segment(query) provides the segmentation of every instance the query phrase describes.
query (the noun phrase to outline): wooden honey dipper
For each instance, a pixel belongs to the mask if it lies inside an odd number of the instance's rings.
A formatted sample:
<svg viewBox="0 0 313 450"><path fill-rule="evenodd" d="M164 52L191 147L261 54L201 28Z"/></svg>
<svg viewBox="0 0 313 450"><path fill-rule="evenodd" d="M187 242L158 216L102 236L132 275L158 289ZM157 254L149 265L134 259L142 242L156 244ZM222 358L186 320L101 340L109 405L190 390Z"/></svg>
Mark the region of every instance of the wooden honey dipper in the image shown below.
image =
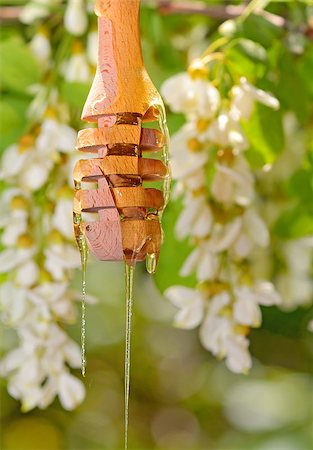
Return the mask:
<svg viewBox="0 0 313 450"><path fill-rule="evenodd" d="M162 241L160 218L166 202L162 190L144 187L143 182L165 181L165 186L169 183L168 178L167 157L165 151L167 136L159 130L142 127L143 123L162 119L162 100L147 74L142 57L139 29L139 18L140 0L96 0L95 11L98 17L99 46L97 72L82 114L82 120L97 123L98 128L89 128L81 130L78 135L77 148L83 152L94 154L95 158L79 160L74 169L75 192L74 205L74 225L77 239L83 234L90 250L100 260L120 261L125 259L128 264L132 265L137 261L150 260L150 272L154 271L158 260ZM84 222L81 216L85 212L98 214L98 221ZM163 160L144 157L148 152L159 152L163 150ZM85 189L86 183L98 183L95 189Z"/></svg>

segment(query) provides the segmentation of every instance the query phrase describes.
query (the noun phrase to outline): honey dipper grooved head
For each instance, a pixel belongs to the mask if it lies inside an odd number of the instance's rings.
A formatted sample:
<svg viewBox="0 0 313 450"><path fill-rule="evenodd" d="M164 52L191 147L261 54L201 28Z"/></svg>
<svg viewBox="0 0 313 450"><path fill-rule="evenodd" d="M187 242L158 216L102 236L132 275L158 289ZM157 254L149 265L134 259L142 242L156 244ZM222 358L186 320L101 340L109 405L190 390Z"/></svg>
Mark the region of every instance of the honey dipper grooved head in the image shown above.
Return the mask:
<svg viewBox="0 0 313 450"><path fill-rule="evenodd" d="M92 158L83 158L75 165L74 176L76 189L74 201L74 214L81 219L75 224L76 234L84 233L89 248L98 259L118 261L125 259L130 263L136 260L142 261L150 254L150 264L158 260L162 239L162 232L160 222L160 213L164 207L164 199L162 191L146 183L162 181L168 176L168 169L160 158L160 153L166 143L166 137L159 130L151 128L142 128L142 122L157 120L159 112L156 104L160 102L159 95L146 72L142 59L139 32L139 12L140 0L97 0L95 6L99 27L99 49L96 75L83 111L83 120L97 123L97 128L87 128L78 132L77 149L86 154L93 154ZM150 153L156 155L152 159Z"/></svg>

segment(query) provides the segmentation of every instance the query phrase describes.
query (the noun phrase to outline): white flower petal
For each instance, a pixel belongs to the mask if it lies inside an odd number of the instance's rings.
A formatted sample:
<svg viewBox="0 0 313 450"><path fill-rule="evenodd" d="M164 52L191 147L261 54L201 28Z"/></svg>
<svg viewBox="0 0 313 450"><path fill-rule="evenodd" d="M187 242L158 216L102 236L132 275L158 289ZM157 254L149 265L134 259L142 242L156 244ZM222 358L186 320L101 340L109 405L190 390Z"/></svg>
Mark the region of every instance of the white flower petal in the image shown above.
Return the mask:
<svg viewBox="0 0 313 450"><path fill-rule="evenodd" d="M229 336L225 341L225 345L227 354L226 361L226 365L228 369L235 373L248 373L252 366L251 356L248 349L249 342L244 336L240 336Z"/></svg>
<svg viewBox="0 0 313 450"><path fill-rule="evenodd" d="M233 248L235 255L236 256L241 259L246 258L250 254L253 249L253 243L246 234L242 233L240 233L236 241L233 246Z"/></svg>
<svg viewBox="0 0 313 450"><path fill-rule="evenodd" d="M193 228L193 224L196 219L201 212L205 202L204 198L198 197L193 197L189 198L186 198L186 205L180 215L176 223L175 230L175 234L178 239L181 240L191 233L191 231Z"/></svg>
<svg viewBox="0 0 313 450"><path fill-rule="evenodd" d="M165 290L164 295L175 307L180 308L184 308L190 305L195 301L202 300L202 296L199 291L195 289L189 288L182 286L171 286Z"/></svg>
<svg viewBox="0 0 313 450"><path fill-rule="evenodd" d="M21 13L19 17L19 20L23 23L27 24L31 24L32 23L38 19L41 19L45 17L49 14L49 7L48 0L38 0L34 1L29 1L23 8Z"/></svg>
<svg viewBox="0 0 313 450"><path fill-rule="evenodd" d="M272 283L265 281L260 281L255 284L254 288L254 292L256 300L259 304L267 306L281 304L282 300L281 297L277 291Z"/></svg>
<svg viewBox="0 0 313 450"><path fill-rule="evenodd" d="M72 212L73 208L73 204L72 200L68 199L61 199L56 205L52 221L54 227L65 237L72 240L74 236L73 225L73 214Z"/></svg>
<svg viewBox="0 0 313 450"><path fill-rule="evenodd" d="M5 355L0 362L0 373L2 376L6 376L21 366L24 362L27 357L27 356L24 351L21 347L18 347Z"/></svg>
<svg viewBox="0 0 313 450"><path fill-rule="evenodd" d="M255 327L259 327L261 324L262 317L260 308L258 304L255 300L253 293L248 287L242 287L235 290L235 295L236 299L233 310L234 314L234 320L238 323L242 325L250 326Z"/></svg>
<svg viewBox="0 0 313 450"><path fill-rule="evenodd" d="M84 34L87 29L88 25L87 14L84 4L82 0L68 0L68 5L67 5L64 17L64 25L68 32L76 36L80 36L80 35Z"/></svg>
<svg viewBox="0 0 313 450"><path fill-rule="evenodd" d="M77 53L72 55L70 59L67 62L65 66L64 73L65 79L70 82L86 82L90 80L90 71L88 62L85 53Z"/></svg>
<svg viewBox="0 0 313 450"><path fill-rule="evenodd" d="M244 215L244 227L248 235L253 242L261 247L265 247L269 245L269 232L267 227L265 223L255 211L248 209Z"/></svg>
<svg viewBox="0 0 313 450"><path fill-rule="evenodd" d="M59 126L59 130L58 132L59 134L57 142L57 149L62 152L68 153L69 152L74 152L75 150L77 136L77 132L72 128L65 124L60 124Z"/></svg>
<svg viewBox="0 0 313 450"><path fill-rule="evenodd" d="M188 73L181 73L172 77L166 81L161 88L161 92L166 101L169 105L173 112L182 112L190 116L197 116L203 118L212 118L216 112L220 104L220 96L219 92L209 81L198 79L193 80Z"/></svg>
<svg viewBox="0 0 313 450"><path fill-rule="evenodd" d="M212 215L211 210L205 202L198 215L195 219L192 228L192 230L189 230L190 234L191 234L196 237L203 238L209 235L212 225L213 219Z"/></svg>
<svg viewBox="0 0 313 450"><path fill-rule="evenodd" d="M179 328L186 329L192 329L200 325L203 317L203 298L197 298L191 303L193 304L188 305L180 310L175 316L174 325Z"/></svg>
<svg viewBox="0 0 313 450"><path fill-rule="evenodd" d="M52 167L52 163L48 161L33 160L33 161L29 163L19 175L19 181L22 186L26 189L33 192L39 189L44 185L48 178L50 170Z"/></svg>
<svg viewBox="0 0 313 450"><path fill-rule="evenodd" d="M31 50L33 54L39 62L43 64L48 62L51 54L51 48L50 41L44 33L37 32L31 41L29 45Z"/></svg>
<svg viewBox="0 0 313 450"><path fill-rule="evenodd" d="M234 242L238 236L242 225L242 221L239 217L224 226L220 225L214 229L213 228L212 236L209 242L209 248L214 252L221 252L229 248Z"/></svg>
<svg viewBox="0 0 313 450"><path fill-rule="evenodd" d="M58 393L60 401L64 409L68 410L72 410L78 406L83 400L85 396L85 388L83 383L77 378L67 373L63 373L59 378L58 383Z"/></svg>
<svg viewBox="0 0 313 450"><path fill-rule="evenodd" d="M21 410L25 413L30 411L39 405L42 395L42 390L37 386L33 386L31 387L27 387L23 393L21 400L22 404Z"/></svg>
<svg viewBox="0 0 313 450"><path fill-rule="evenodd" d="M218 269L218 258L212 253L208 250L204 250L202 254L201 258L198 263L197 274L197 279L200 281L205 281L213 279L215 277L217 269Z"/></svg>
<svg viewBox="0 0 313 450"><path fill-rule="evenodd" d="M6 179L16 175L20 173L28 157L28 152L20 152L17 145L12 145L5 150L2 157L1 164L0 175L0 179Z"/></svg>
<svg viewBox="0 0 313 450"><path fill-rule="evenodd" d="M29 287L36 283L38 279L39 271L38 265L32 260L29 260L23 264L19 267L16 273L15 280L18 285L26 287Z"/></svg>
<svg viewBox="0 0 313 450"><path fill-rule="evenodd" d="M42 388L41 396L38 405L40 409L45 409L53 402L54 398L57 394L58 390L58 387L57 378L51 376L50 375L48 379L45 383Z"/></svg>
<svg viewBox="0 0 313 450"><path fill-rule="evenodd" d="M7 225L3 232L1 239L2 243L6 246L12 246L16 244L18 237L25 233L26 233L27 227L27 221L23 218L19 218L7 217L8 221Z"/></svg>
<svg viewBox="0 0 313 450"><path fill-rule="evenodd" d="M98 35L97 31L92 31L88 33L87 42L87 56L90 64L94 66L98 65L97 64L98 54Z"/></svg>
<svg viewBox="0 0 313 450"><path fill-rule="evenodd" d="M227 174L220 170L217 170L212 182L211 188L211 192L214 198L219 202L228 204L233 201L233 196L234 190L233 181Z"/></svg>
<svg viewBox="0 0 313 450"><path fill-rule="evenodd" d="M231 331L231 323L227 318L215 316L208 314L200 329L200 340L203 346L212 353L212 354L221 358L225 356L225 348L224 341Z"/></svg>
<svg viewBox="0 0 313 450"><path fill-rule="evenodd" d="M69 340L66 344L63 349L65 359L68 364L73 368L80 368L81 364L81 351L80 347L75 341Z"/></svg>
<svg viewBox="0 0 313 450"><path fill-rule="evenodd" d="M33 249L29 249L25 250L21 249L5 249L7 250L3 250L0 254L0 273L4 273L10 271L14 269L21 264L27 261L32 255L34 251Z"/></svg>

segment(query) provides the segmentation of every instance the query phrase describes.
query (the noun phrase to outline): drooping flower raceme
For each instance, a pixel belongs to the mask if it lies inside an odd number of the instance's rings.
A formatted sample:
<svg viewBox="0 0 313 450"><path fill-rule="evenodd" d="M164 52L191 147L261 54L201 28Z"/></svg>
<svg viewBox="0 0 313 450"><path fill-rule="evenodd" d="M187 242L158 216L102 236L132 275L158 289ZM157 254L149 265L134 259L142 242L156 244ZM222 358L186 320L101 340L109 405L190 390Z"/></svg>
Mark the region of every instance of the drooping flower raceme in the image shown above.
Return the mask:
<svg viewBox="0 0 313 450"><path fill-rule="evenodd" d="M230 86L228 98L224 99L215 85L210 81L206 67L198 60L191 65L189 72L175 76L164 83L162 93L172 111L186 114L187 123L173 136L171 143L171 165L173 177L176 182L175 195L183 197L183 209L177 221L175 231L178 240L188 238L195 247L181 267L180 275L184 277L195 273L199 284L193 289L180 286L172 286L165 291L165 296L179 309L174 322L177 327L189 329L200 326L200 339L204 347L218 358L225 358L227 367L234 372L247 372L251 366L248 335L251 328L258 328L262 322L260 305L278 305L281 300L272 283L266 280L256 279L248 272L249 260L255 248L266 248L270 245L269 231L259 212L255 184L255 176L244 155L249 143L243 131L241 121L250 119L256 101L274 109L279 109L279 102L270 94L254 87L244 77L240 78L239 84Z"/></svg>
<svg viewBox="0 0 313 450"><path fill-rule="evenodd" d="M21 9L20 22L31 27L24 35L32 36L28 44L31 53L40 66L42 78L27 86L26 95L32 97L25 115L27 130L17 141L4 150L0 163L0 178L3 187L1 191L0 238L2 249L0 257L0 317L6 328L14 330L17 336L17 347L8 350L0 361L0 375L8 379L8 391L15 398L21 401L23 411L28 411L35 407L46 408L58 396L63 408L70 410L80 404L85 394L83 383L70 370L80 368L81 360L79 345L70 338L64 327L77 321L76 301L81 295L71 291L70 284L74 269L80 267L80 256L74 241L72 218L72 171L77 155L75 150L77 113L63 101L64 87L76 88L79 83L90 83L95 63L96 35L92 27L88 30L89 21L88 14L93 12L92 2L81 0L71 0L65 3L58 0L28 0ZM64 39L66 32L71 35L68 40ZM87 55L86 41L89 49Z"/></svg>
<svg viewBox="0 0 313 450"><path fill-rule="evenodd" d="M71 293L69 286L71 271L80 265L79 254L73 242L72 225L71 221L72 213L71 188L67 184L69 163L75 147L76 133L72 128L58 119L57 115L48 112L42 123L32 133L21 138L20 142L6 149L1 162L0 178L8 184L8 188L2 193L2 203L4 207L0 217L1 235L1 242L4 247L0 257L0 271L5 280L0 287L0 310L1 318L5 325L16 330L19 343L18 347L7 353L0 362L0 374L8 378L8 389L10 394L21 401L23 411L28 411L37 406L41 408L47 407L57 394L65 409L73 409L84 399L84 387L81 381L70 373L70 368L79 368L81 362L79 346L63 331L63 325L73 323L76 318L76 309L73 301L79 298L79 294Z"/></svg>

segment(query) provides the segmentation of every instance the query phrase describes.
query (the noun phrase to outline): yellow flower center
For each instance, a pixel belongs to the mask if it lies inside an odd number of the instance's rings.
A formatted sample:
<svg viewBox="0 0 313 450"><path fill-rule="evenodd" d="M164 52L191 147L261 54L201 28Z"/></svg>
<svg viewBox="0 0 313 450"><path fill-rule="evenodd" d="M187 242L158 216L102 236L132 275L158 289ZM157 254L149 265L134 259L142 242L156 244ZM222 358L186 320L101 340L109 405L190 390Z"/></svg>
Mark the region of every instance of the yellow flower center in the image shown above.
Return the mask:
<svg viewBox="0 0 313 450"><path fill-rule="evenodd" d="M44 26L39 26L38 29L38 33L46 37L47 39L49 36L49 30Z"/></svg>
<svg viewBox="0 0 313 450"><path fill-rule="evenodd" d="M200 188L192 190L192 196L194 197L198 197L202 195L206 195L207 193L207 189L204 187L200 187Z"/></svg>
<svg viewBox="0 0 313 450"><path fill-rule="evenodd" d="M208 297L212 297L222 293L228 290L228 286L226 283L218 281L214 282L213 282L204 281L199 283L197 287L199 291L208 296Z"/></svg>
<svg viewBox="0 0 313 450"><path fill-rule="evenodd" d="M35 142L35 140L34 136L30 134L25 134L27 135L22 136L19 141L18 144L18 150L21 154L27 151L32 148Z"/></svg>
<svg viewBox="0 0 313 450"><path fill-rule="evenodd" d="M63 237L59 231L54 229L55 230L52 230L48 236L48 241L49 243L58 244L62 244L64 240Z"/></svg>
<svg viewBox="0 0 313 450"><path fill-rule="evenodd" d="M199 119L197 122L196 126L198 131L201 133L207 130L210 124L210 121L206 119Z"/></svg>
<svg viewBox="0 0 313 450"><path fill-rule="evenodd" d="M72 199L73 195L73 193L72 189L68 186L62 186L57 192L56 196L58 199L65 198Z"/></svg>
<svg viewBox="0 0 313 450"><path fill-rule="evenodd" d="M28 202L24 197L20 196L16 196L11 199L11 204L10 202L11 209L15 210L22 209L26 210L28 206Z"/></svg>
<svg viewBox="0 0 313 450"><path fill-rule="evenodd" d="M231 306L228 305L226 306L220 310L219 315L226 318L232 318L233 314L233 310Z"/></svg>
<svg viewBox="0 0 313 450"><path fill-rule="evenodd" d="M249 334L250 330L249 326L239 325L238 324L234 326L234 331L235 333L243 336L247 336Z"/></svg>
<svg viewBox="0 0 313 450"><path fill-rule="evenodd" d="M46 270L41 268L39 276L39 281L41 284L48 283L52 282L53 280L51 274Z"/></svg>
<svg viewBox="0 0 313 450"><path fill-rule="evenodd" d="M203 63L200 59L196 59L196 60L192 62L188 69L188 72L190 76L193 80L198 79L206 80L208 77L209 72L208 69Z"/></svg>
<svg viewBox="0 0 313 450"><path fill-rule="evenodd" d="M33 239L28 235L25 234L18 237L17 242L16 244L18 248L23 249L29 248L32 247L33 243Z"/></svg>
<svg viewBox="0 0 313 450"><path fill-rule="evenodd" d="M76 54L84 53L84 47L81 41L79 40L75 40L72 46L72 51L75 55Z"/></svg>
<svg viewBox="0 0 313 450"><path fill-rule="evenodd" d="M51 108L53 107L48 107L45 112L45 117L51 119L56 119L57 115L55 109Z"/></svg>
<svg viewBox="0 0 313 450"><path fill-rule="evenodd" d="M203 144L196 138L190 138L187 143L188 150L190 150L192 152L198 152L202 150L203 146Z"/></svg>
<svg viewBox="0 0 313 450"><path fill-rule="evenodd" d="M218 150L217 155L218 160L228 164L231 164L233 161L235 156L233 149L229 148L224 148L226 149L222 149Z"/></svg>

